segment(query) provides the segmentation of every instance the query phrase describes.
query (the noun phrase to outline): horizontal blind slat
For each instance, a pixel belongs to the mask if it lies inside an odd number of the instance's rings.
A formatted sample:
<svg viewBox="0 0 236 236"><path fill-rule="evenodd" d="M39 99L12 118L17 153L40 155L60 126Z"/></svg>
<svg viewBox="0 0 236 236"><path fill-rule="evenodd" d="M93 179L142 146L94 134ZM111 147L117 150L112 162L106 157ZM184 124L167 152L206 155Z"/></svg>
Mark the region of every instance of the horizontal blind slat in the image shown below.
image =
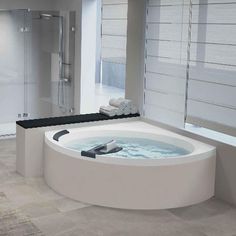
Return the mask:
<svg viewBox="0 0 236 236"><path fill-rule="evenodd" d="M198 100L205 101L208 103L215 104L220 106L231 107L236 110L236 103L235 105L236 97L236 92L235 94L236 88L234 87L226 86L217 84L207 83L206 82L190 80L189 85L189 99L194 100Z"/></svg>
<svg viewBox="0 0 236 236"><path fill-rule="evenodd" d="M146 89L149 90L160 91L169 93L178 94L183 96L185 93L185 83L186 83L185 79L181 78L174 77L169 75L160 74L156 74L147 72L146 75ZM171 84L172 86L169 85Z"/></svg>
<svg viewBox="0 0 236 236"><path fill-rule="evenodd" d="M107 35L103 35L102 38L103 45L102 43L102 45L103 47L112 48L126 50L126 37L124 36L117 36L111 35L113 36Z"/></svg>
<svg viewBox="0 0 236 236"><path fill-rule="evenodd" d="M175 65L171 60L167 58L166 60L161 61L161 59L160 58L148 56L146 60L146 68L147 72L159 73L164 74L171 75L184 78L186 77L186 62L183 62L183 64L177 64L177 60Z"/></svg>
<svg viewBox="0 0 236 236"><path fill-rule="evenodd" d="M102 35L103 35L126 36L127 32L127 20L115 20L117 21L111 20L104 20L106 21L102 21Z"/></svg>
<svg viewBox="0 0 236 236"><path fill-rule="evenodd" d="M168 93L163 93L156 91L145 90L145 104L156 106L164 109L173 111L179 113L183 113L184 111L184 105L183 107L184 99L185 99L183 95L179 95Z"/></svg>
<svg viewBox="0 0 236 236"><path fill-rule="evenodd" d="M197 31L195 30L191 45L191 58L189 73L189 85L187 107L187 122L219 131L225 133L232 134L229 128L230 126L235 131L236 123L236 64L236 13L236 1L211 0L213 1L201 1L203 4L193 7L194 15L199 17L193 19L193 27L197 27ZM195 3L200 2L195 0Z"/></svg>
<svg viewBox="0 0 236 236"><path fill-rule="evenodd" d="M103 0L102 3L102 37L101 41L102 47L101 52L101 56L103 60L112 61L122 61L122 63L126 61L126 49L127 27L127 18L128 4L128 0Z"/></svg>
<svg viewBox="0 0 236 236"><path fill-rule="evenodd" d="M157 107L158 106L146 105L145 106L145 116L150 119L163 123L171 125L171 126L182 127L184 126L183 114L172 111Z"/></svg>
<svg viewBox="0 0 236 236"><path fill-rule="evenodd" d="M120 4L128 4L128 0L102 0L102 4L105 5L110 5L113 4L111 5Z"/></svg>
<svg viewBox="0 0 236 236"><path fill-rule="evenodd" d="M188 36L188 25L183 25L183 21L188 21L189 15L188 10L188 6L184 6L177 1L172 1L172 4L158 7L153 5L157 4L161 5L164 1L154 1L150 0L147 7L146 34L146 55L145 66L146 70L145 75L145 99L144 108L146 117L160 122L179 127L183 127L184 123L185 99L186 74L187 62L187 53L186 55ZM167 0L164 4L167 4Z"/></svg>
<svg viewBox="0 0 236 236"><path fill-rule="evenodd" d="M189 99L188 102L188 117L194 117L211 122L220 124L232 127L236 127L236 118L235 120L236 114L236 110L234 109L230 109L223 107L198 101L194 101ZM202 126L206 127L208 126L204 125Z"/></svg>
<svg viewBox="0 0 236 236"><path fill-rule="evenodd" d="M103 5L102 18L103 19L127 19L127 15L128 5L126 4L123 4L119 5Z"/></svg>

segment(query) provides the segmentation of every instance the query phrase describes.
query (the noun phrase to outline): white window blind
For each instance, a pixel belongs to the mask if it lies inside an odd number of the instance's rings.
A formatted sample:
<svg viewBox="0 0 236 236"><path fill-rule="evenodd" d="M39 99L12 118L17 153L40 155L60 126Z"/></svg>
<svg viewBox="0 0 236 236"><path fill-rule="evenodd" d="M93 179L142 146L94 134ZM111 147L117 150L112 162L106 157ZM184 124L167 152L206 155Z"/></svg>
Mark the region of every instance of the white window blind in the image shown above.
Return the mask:
<svg viewBox="0 0 236 236"><path fill-rule="evenodd" d="M127 27L127 18L128 4L128 0L103 0L102 3L102 59L113 62L118 62L125 63L126 59L126 49Z"/></svg>
<svg viewBox="0 0 236 236"><path fill-rule="evenodd" d="M184 127L185 110L186 84L187 65L188 59L187 54L189 35L189 6L188 1L170 0L149 0L147 4L146 29L146 46L145 71L144 94L144 113L147 118L179 127Z"/></svg>
<svg viewBox="0 0 236 236"><path fill-rule="evenodd" d="M145 116L151 119L170 124L179 127L183 127L185 122L208 128L236 136L236 0L185 0L181 1L175 0L149 0L147 6L146 31L146 39L145 80L144 84L145 88L145 100L144 108Z"/></svg>
<svg viewBox="0 0 236 236"><path fill-rule="evenodd" d="M193 9L191 46L188 89L187 112L187 122L236 136L236 0L193 0L192 11Z"/></svg>

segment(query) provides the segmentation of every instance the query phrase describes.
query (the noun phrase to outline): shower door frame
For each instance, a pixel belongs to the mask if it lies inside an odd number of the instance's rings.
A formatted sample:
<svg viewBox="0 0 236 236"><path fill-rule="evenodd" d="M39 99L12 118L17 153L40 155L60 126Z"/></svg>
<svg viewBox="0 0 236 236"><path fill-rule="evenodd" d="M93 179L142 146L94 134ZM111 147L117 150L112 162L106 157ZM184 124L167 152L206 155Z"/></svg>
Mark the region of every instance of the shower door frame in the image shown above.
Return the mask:
<svg viewBox="0 0 236 236"><path fill-rule="evenodd" d="M23 104L23 108L20 114L18 114L18 117L14 117L14 121L10 122L12 123L18 120L24 120L30 118L30 108L28 102L30 98L29 92L30 90L29 86L30 84L30 68L32 67L31 62L31 34L32 30L30 27L30 20L32 20L32 16L28 13L36 11L43 12L47 12L48 10L43 11L39 10L21 9L0 9L0 13L3 12L15 12L19 11L22 12L22 16L21 21L24 23L18 28L19 32L23 34L23 55L22 60L24 61L23 66L23 74L22 78L23 88L22 94ZM64 104L67 108L66 112L61 111L59 116L68 115L72 115L74 112L74 93L75 61L75 57L74 53L75 49L75 21L76 13L73 17L73 11L68 11L69 17L68 19L70 23L69 27L69 31L66 33L69 33L68 40L70 40L69 49L68 49L70 54L73 53L70 57L70 62L66 64L64 60L59 62L62 67L64 67L63 63L71 67L70 75L71 77L69 81L63 81L65 84L67 94L68 104ZM11 136L15 135L15 132L13 133L7 131L3 134L0 133L0 138L5 137ZM63 39L59 34L60 44L64 42L65 35L62 35ZM60 75L60 78L67 79L64 75ZM8 122L4 122L0 124L4 125L8 124ZM59 102L57 105L60 110ZM64 21L61 23L66 24L66 22ZM51 114L50 117L56 116ZM66 45L60 45L64 47ZM43 118L41 117L35 117L38 118ZM70 43L72 39L72 44ZM52 105L52 99L51 103Z"/></svg>
<svg viewBox="0 0 236 236"><path fill-rule="evenodd" d="M0 14L3 12L7 13L14 12L16 13L21 11L22 15L18 16L23 23L22 25L18 26L17 31L18 32L24 35L22 37L23 43L21 46L23 46L23 58L22 56L23 64L23 72L22 81L21 83L23 84L22 97L22 102L23 108L21 112L16 115L18 116L14 118L14 121L9 120L9 122L5 121L6 122L1 122L0 125L3 127L7 125L8 124L11 126L15 123L15 121L22 119L25 119L27 115L27 72L26 74L27 66L28 66L27 63L25 63L27 59L27 53L28 53L26 45L27 45L27 38L25 32L27 32L26 21L26 16L29 9L0 9ZM13 133L12 134L9 130L4 133L0 133L0 138L5 138L13 136L15 136L15 132ZM14 95L15 94L11 95L14 96ZM13 128L11 127L11 128L12 130ZM1 81L0 83L1 85Z"/></svg>

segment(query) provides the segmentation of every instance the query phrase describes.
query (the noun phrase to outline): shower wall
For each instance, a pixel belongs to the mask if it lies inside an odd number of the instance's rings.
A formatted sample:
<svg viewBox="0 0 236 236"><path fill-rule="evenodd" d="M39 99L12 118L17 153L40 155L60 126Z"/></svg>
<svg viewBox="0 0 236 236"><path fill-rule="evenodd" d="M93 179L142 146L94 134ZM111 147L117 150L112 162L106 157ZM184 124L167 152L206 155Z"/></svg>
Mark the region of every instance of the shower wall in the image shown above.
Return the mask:
<svg viewBox="0 0 236 236"><path fill-rule="evenodd" d="M24 70L25 72L24 63L25 52L24 47L24 36L21 31L24 23L24 13L21 11L0 11L0 27L1 31L0 44L0 108L0 123L12 122L16 120L24 111L24 83L25 77Z"/></svg>
<svg viewBox="0 0 236 236"><path fill-rule="evenodd" d="M75 42L73 29L75 25L75 13L67 11L63 12L55 11L40 11L18 10L0 11L0 26L1 30L0 45L0 123L9 123L21 119L29 119L67 115L73 113L74 81L74 52ZM61 63L64 68L63 76L59 74L59 56L60 50L59 43L63 38L63 45L64 59ZM51 14L56 17L49 19L44 19L40 17L41 13ZM60 20L63 16L62 22L65 34L60 37L61 29Z"/></svg>
<svg viewBox="0 0 236 236"><path fill-rule="evenodd" d="M28 49L28 69L26 73L28 73L27 104L27 113L30 118L46 117L60 114L54 114L53 106L55 105L56 101L56 84L59 79L59 29L58 20L45 20L40 18L41 12L34 11L29 14L27 18L27 24L29 29L28 38L29 42ZM59 15L59 12L52 12L51 14Z"/></svg>
<svg viewBox="0 0 236 236"><path fill-rule="evenodd" d="M8 10L17 9L24 9L41 10L50 9L54 9L55 1L58 1L56 0L19 0L1 0L0 3L0 9L10 9Z"/></svg>

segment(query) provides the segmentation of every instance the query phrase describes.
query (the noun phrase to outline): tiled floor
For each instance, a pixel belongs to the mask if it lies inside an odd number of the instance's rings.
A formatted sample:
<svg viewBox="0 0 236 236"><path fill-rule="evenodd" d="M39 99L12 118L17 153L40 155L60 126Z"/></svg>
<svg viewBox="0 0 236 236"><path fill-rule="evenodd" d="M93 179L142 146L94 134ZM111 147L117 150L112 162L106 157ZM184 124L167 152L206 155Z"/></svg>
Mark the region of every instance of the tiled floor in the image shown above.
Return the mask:
<svg viewBox="0 0 236 236"><path fill-rule="evenodd" d="M15 172L15 140L0 140L0 236L25 236L34 235L81 236L185 236L236 236L236 209L230 205L219 200L213 199L201 204L195 206L177 209L168 210L140 211L118 210L88 205L83 203L73 201L58 194L49 188L41 178L24 179Z"/></svg>

